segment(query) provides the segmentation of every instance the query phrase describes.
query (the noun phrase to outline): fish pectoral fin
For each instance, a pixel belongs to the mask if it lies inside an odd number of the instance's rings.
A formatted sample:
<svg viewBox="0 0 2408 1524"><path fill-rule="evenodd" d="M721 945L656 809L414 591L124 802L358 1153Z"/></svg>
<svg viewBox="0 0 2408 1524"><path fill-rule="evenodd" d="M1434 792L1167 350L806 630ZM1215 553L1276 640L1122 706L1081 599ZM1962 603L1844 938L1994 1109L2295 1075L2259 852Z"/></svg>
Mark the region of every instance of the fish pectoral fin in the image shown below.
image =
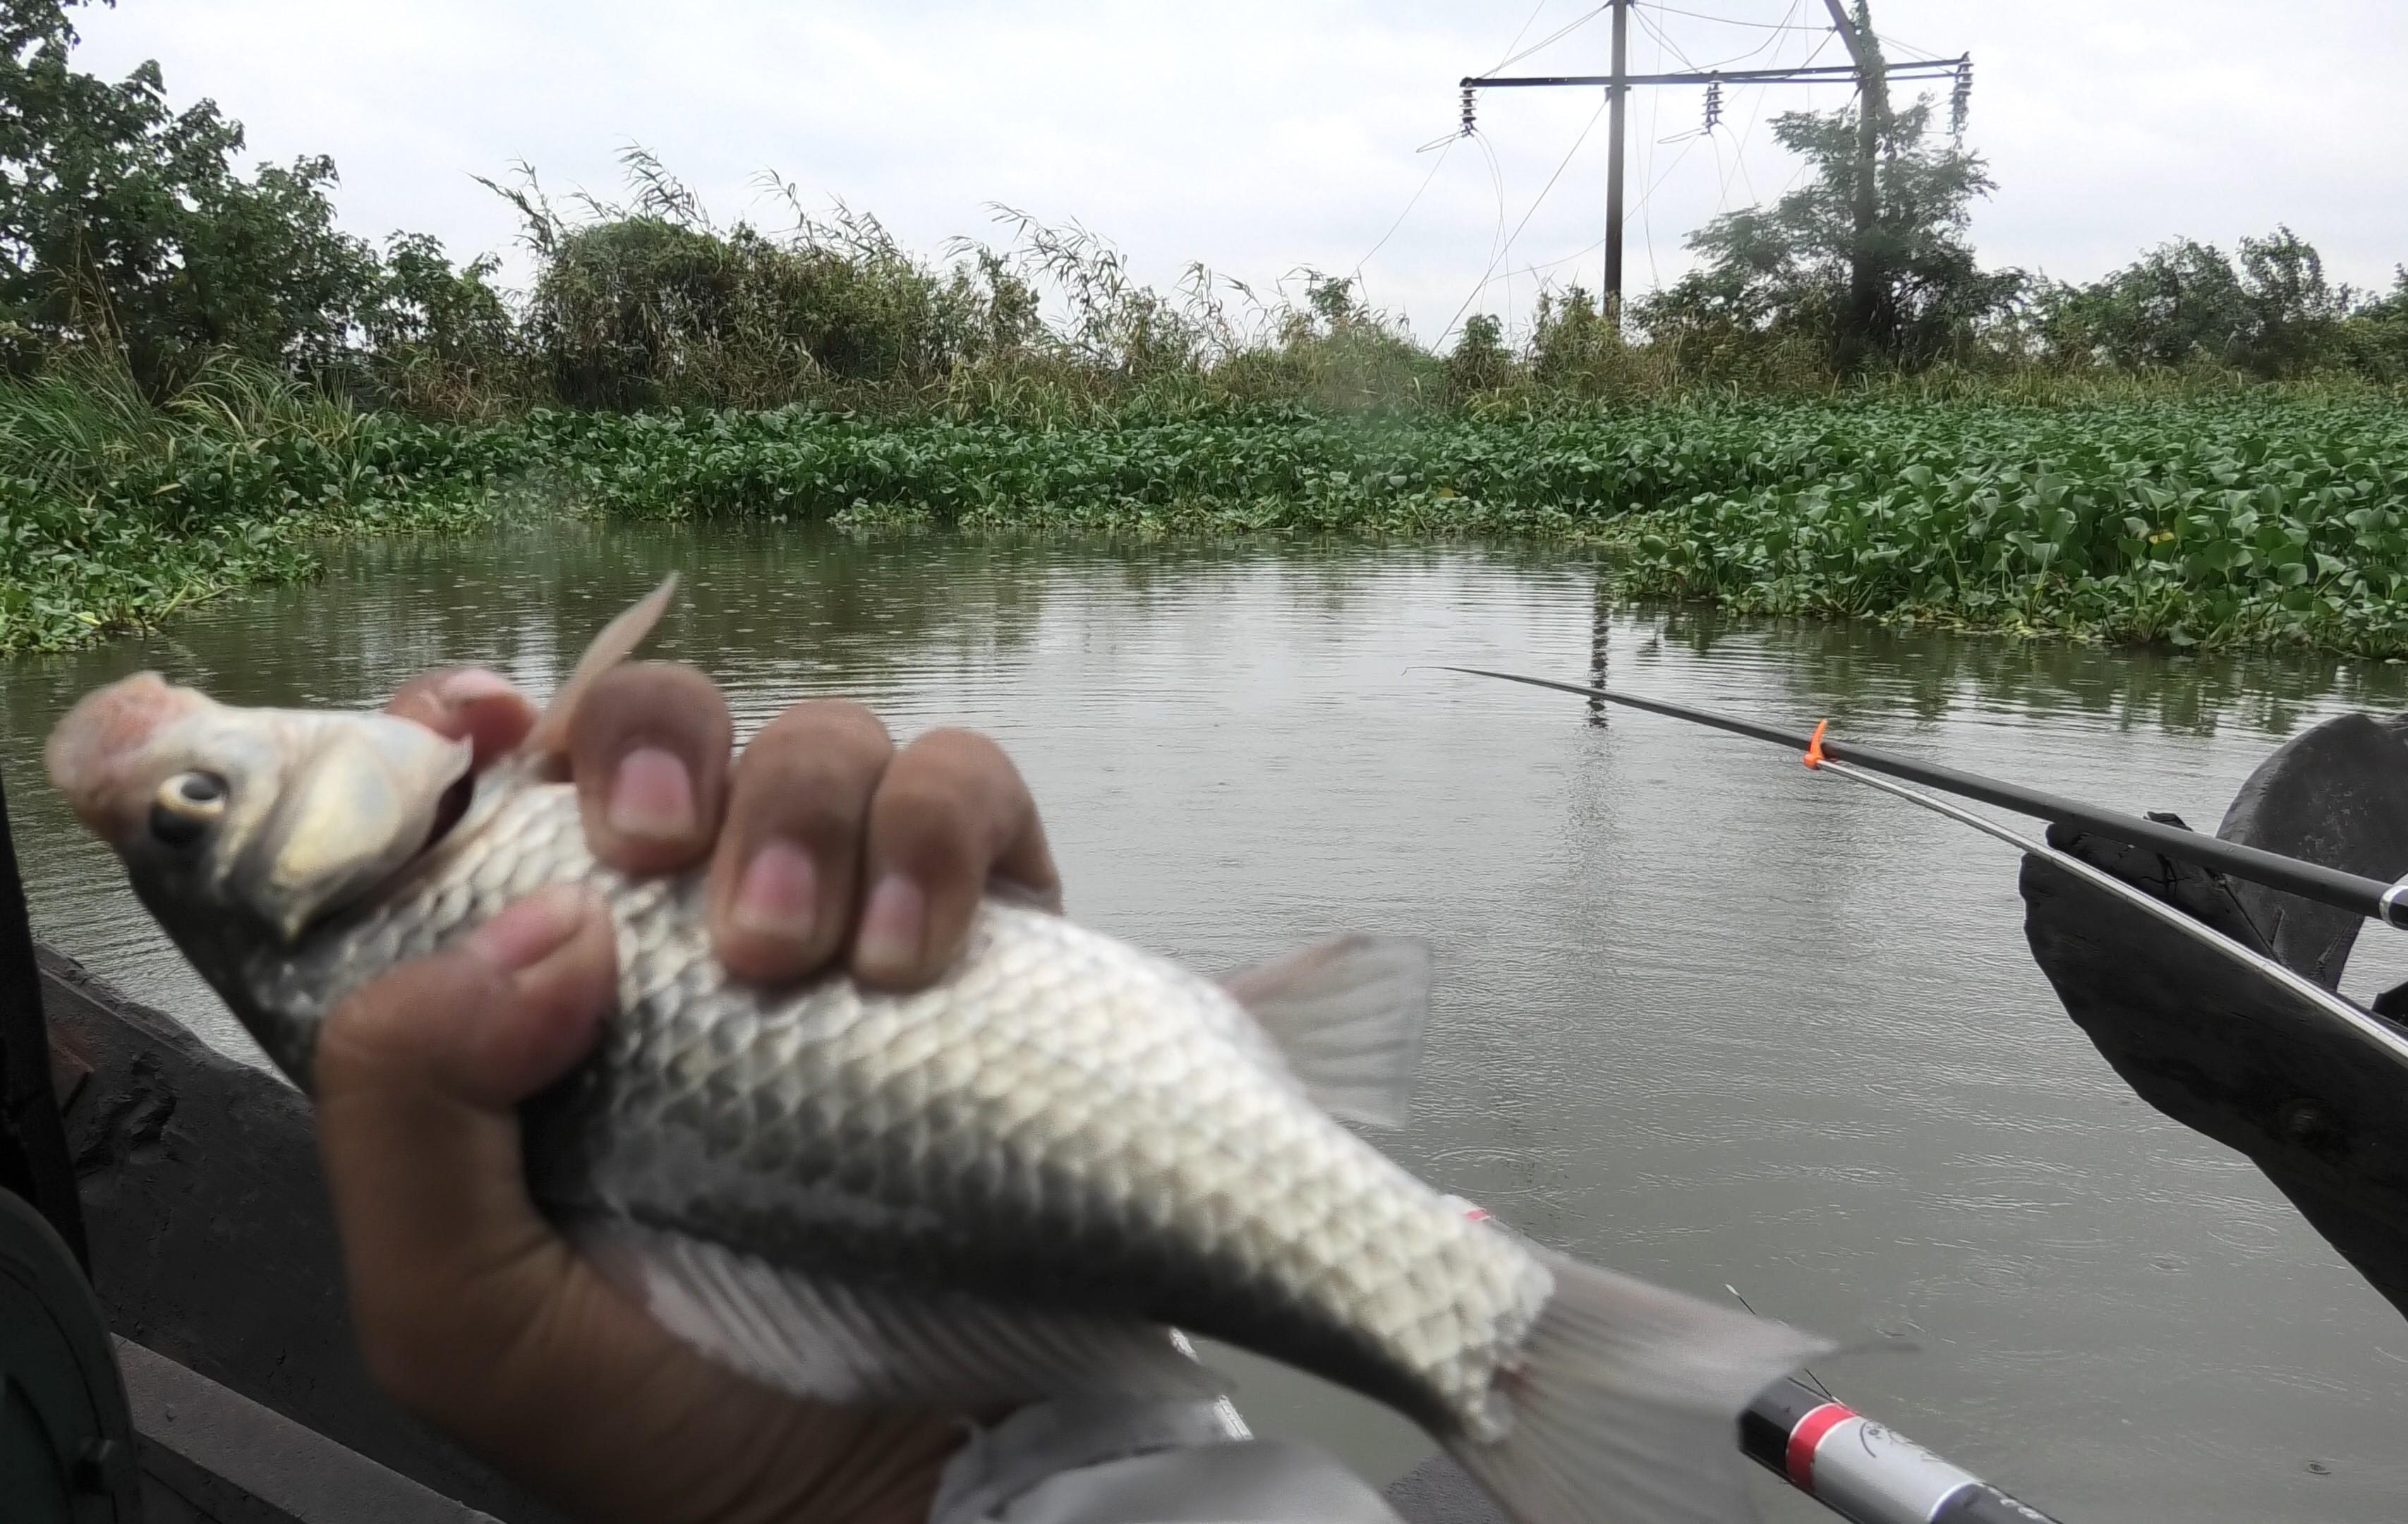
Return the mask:
<svg viewBox="0 0 2408 1524"><path fill-rule="evenodd" d="M1420 1057L1431 981L1431 958L1426 945L1412 940L1347 935L1327 939L1283 957L1224 978L1224 987L1251 1014L1315 1102L1336 1116L1385 1127L1402 1126Z"/></svg>
<svg viewBox="0 0 2408 1524"><path fill-rule="evenodd" d="M1175 1347L1168 1329L1136 1319L1010 1305L969 1294L888 1288L799 1273L702 1239L617 1219L594 1218L570 1226L569 1237L603 1275L683 1342L724 1365L787 1393L845 1405L968 1408L1082 1393L1212 1396L1226 1387L1222 1378Z"/></svg>

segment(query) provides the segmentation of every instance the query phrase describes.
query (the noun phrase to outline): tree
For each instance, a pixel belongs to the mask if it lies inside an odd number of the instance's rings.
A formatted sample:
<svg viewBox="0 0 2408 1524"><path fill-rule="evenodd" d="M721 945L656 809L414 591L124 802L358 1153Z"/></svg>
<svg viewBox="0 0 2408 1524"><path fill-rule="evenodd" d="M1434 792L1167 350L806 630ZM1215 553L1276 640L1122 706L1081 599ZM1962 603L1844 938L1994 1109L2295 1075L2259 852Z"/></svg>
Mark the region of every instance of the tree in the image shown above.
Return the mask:
<svg viewBox="0 0 2408 1524"><path fill-rule="evenodd" d="M1704 267L1635 304L1635 315L1651 338L1683 349L1737 345L1767 348L1808 338L1834 364L1857 353L1908 368L1967 351L1987 324L2012 311L2027 282L2022 271L1980 269L1968 237L1971 204L1995 187L1981 156L1934 140L1928 98L1880 122L1871 231L1859 238L1855 203L1859 179L1857 111L1784 113L1772 122L1776 139L1806 161L1806 180L1770 208L1755 207L1719 216L1687 237L1685 246L1704 256ZM1870 276L1871 298L1859 333L1849 320L1851 283L1860 266Z"/></svg>
<svg viewBox="0 0 2408 1524"><path fill-rule="evenodd" d="M517 319L491 280L498 261L484 255L455 269L437 238L425 234L396 233L388 240L387 251L357 321L366 352L364 379L378 400L415 412L471 417L525 398L531 382Z"/></svg>
<svg viewBox="0 0 2408 1524"><path fill-rule="evenodd" d="M2378 381L2396 382L2408 381L2408 266L2395 267L2395 282L2387 295L2364 301L2342 324L2336 336L2336 347L2351 368Z"/></svg>
<svg viewBox="0 0 2408 1524"><path fill-rule="evenodd" d="M2237 261L2214 245L2181 237L2151 250L2143 258L2086 286L2060 285L2042 293L2041 327L2048 352L2059 363L2106 365L2127 369L2174 367L2195 363L2229 366L2269 380L2297 374L2343 360L2343 325L2360 306L2356 292L2328 281L2316 249L2285 226L2270 236L2242 238ZM2380 302L2365 309L2380 317Z"/></svg>
<svg viewBox="0 0 2408 1524"><path fill-rule="evenodd" d="M621 153L635 195L624 206L579 194L584 218L573 223L555 209L529 167L521 165L516 184L485 183L518 209L540 267L520 329L526 350L548 367L555 395L572 406L628 410L671 405L773 406L836 388L925 386L944 382L957 365L1024 345L1038 327L1036 295L992 252L941 272L912 257L874 217L838 206L826 215L805 211L789 184L771 182L795 210L795 228L776 237L742 221L724 230L714 224L698 196L638 145Z"/></svg>
<svg viewBox="0 0 2408 1524"><path fill-rule="evenodd" d="M351 345L355 312L378 279L374 251L335 228L327 193L337 180L331 160L309 156L243 178L229 164L244 144L242 128L207 99L179 113L169 110L156 63L145 63L122 81L108 82L69 66L76 36L65 0L0 0L0 326L9 342L6 361L21 371L58 343L105 341L121 345L136 378L153 393L172 386L214 350L307 372L338 359Z"/></svg>
<svg viewBox="0 0 2408 1524"><path fill-rule="evenodd" d="M1466 397L1507 384L1514 375L1513 358L1503 344L1501 323L1494 314L1474 313L1466 320L1456 344L1445 361L1445 372L1450 389L1458 397Z"/></svg>
<svg viewBox="0 0 2408 1524"><path fill-rule="evenodd" d="M2247 322L2245 365L2258 373L2270 377L2305 370L2329 353L2335 330L2356 304L2355 294L2346 284L2337 287L2328 283L2317 251L2285 225L2270 237L2241 239L2242 291Z"/></svg>

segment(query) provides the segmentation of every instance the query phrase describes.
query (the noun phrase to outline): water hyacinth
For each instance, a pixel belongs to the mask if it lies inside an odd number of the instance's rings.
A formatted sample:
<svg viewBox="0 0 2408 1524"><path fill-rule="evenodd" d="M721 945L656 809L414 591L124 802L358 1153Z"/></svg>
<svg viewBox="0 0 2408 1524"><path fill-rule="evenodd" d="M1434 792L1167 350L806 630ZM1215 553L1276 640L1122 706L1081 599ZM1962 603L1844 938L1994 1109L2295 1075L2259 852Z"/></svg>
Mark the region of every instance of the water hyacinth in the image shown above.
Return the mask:
<svg viewBox="0 0 2408 1524"><path fill-rule="evenodd" d="M2216 403L2154 404L2063 411L1956 409L1887 418L1891 430L1865 429L1853 457L1797 482L1697 497L1631 521L1624 584L1638 594L1713 599L1739 611L1926 621L1963 626L2192 646L2292 641L2386 658L2408 652L2408 606L2398 598L2408 571L2408 412L2388 402L2295 404L2246 398Z"/></svg>
<svg viewBox="0 0 2408 1524"><path fill-rule="evenodd" d="M1629 408L1345 416L1290 407L1169 412L1136 407L1077 427L937 410L880 417L807 410L531 413L492 425L438 424L222 389L152 417L135 405L78 414L66 392L21 384L0 396L0 649L73 645L232 586L309 574L311 539L331 531L462 527L514 498L595 517L1080 533L1345 535L1537 540L1611 547L1626 594L1716 601L1742 612L1924 621L1968 628L2198 646L2296 641L2363 655L2408 654L2408 620L2396 601L2408 563L2408 410L2385 392L2248 392L2050 405L1893 395L1745 403L1691 400Z"/></svg>

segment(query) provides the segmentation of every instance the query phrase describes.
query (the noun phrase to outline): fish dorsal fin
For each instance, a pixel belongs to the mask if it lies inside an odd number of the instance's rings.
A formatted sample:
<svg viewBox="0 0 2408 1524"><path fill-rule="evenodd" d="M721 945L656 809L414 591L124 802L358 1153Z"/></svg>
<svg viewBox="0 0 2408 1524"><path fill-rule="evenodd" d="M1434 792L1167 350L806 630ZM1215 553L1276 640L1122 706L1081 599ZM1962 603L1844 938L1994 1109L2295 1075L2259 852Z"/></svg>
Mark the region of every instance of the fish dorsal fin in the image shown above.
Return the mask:
<svg viewBox="0 0 2408 1524"><path fill-rule="evenodd" d="M1226 977L1222 985L1254 1018L1285 1064L1317 1104L1339 1117L1386 1127L1402 1126L1418 1062L1427 1014L1431 962L1427 947L1412 940L1348 935L1327 939L1281 958Z"/></svg>
<svg viewBox="0 0 2408 1524"><path fill-rule="evenodd" d="M598 1271L679 1338L721 1363L789 1394L846 1405L969 1408L1080 1393L1210 1398L1226 1385L1207 1368L1177 1350L1168 1329L1135 1318L1097 1313L1011 1306L966 1292L888 1288L799 1272L693 1236L613 1217L594 1217L570 1225L569 1236Z"/></svg>
<svg viewBox="0 0 2408 1524"><path fill-rule="evenodd" d="M653 592L612 620L590 643L571 675L555 695L520 748L521 756L542 758L566 752L569 724L578 703L600 676L624 660L644 641L670 605L680 580L678 573L670 572Z"/></svg>

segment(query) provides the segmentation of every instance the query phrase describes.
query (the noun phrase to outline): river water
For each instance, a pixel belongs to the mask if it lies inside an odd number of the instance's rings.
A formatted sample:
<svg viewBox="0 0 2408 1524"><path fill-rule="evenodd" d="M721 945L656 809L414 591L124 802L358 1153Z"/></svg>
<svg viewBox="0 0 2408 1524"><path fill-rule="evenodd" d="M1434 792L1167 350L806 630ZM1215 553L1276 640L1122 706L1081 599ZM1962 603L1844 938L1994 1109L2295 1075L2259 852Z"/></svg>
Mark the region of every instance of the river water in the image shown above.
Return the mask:
<svg viewBox="0 0 2408 1524"><path fill-rule="evenodd" d="M1540 551L868 540L798 531L567 529L347 551L323 582L204 605L153 638L0 666L0 753L37 925L47 937L232 1052L254 1051L162 941L38 779L39 738L78 694L147 665L239 702L364 705L432 663L479 661L548 692L598 625L673 568L690 580L654 651L700 664L727 686L741 734L806 695L864 697L903 736L943 722L988 728L1017 755L1045 812L1077 916L1202 968L1226 969L1338 928L1416 935L1435 944L1441 976L1416 1114L1393 1150L1425 1176L1584 1257L1874 1345L1819 1370L1846 1401L2068 1519L2393 1520L2408 1506L2408 1460L2395 1416L2408 1379L2408 1330L2241 1159L2133 1100L2060 1009L2023 945L2013 854L1946 822L1803 769L1774 749L1632 712L1594 723L1583 701L1415 669L1452 660L1580 680L1597 669L1641 692L1806 725L2131 809L2173 808L2205 828L2278 740L2332 712L2408 709L2408 669L2298 656L2200 659L1599 606L1593 566ZM1412 1464L1412 1441L1260 1379L1240 1403L1276 1429L1312 1409L1376 1475ZM2368 933L2346 989L2362 995L2408 972L2408 956ZM1799 1521L1829 1517L1767 1482L1767 1512Z"/></svg>

